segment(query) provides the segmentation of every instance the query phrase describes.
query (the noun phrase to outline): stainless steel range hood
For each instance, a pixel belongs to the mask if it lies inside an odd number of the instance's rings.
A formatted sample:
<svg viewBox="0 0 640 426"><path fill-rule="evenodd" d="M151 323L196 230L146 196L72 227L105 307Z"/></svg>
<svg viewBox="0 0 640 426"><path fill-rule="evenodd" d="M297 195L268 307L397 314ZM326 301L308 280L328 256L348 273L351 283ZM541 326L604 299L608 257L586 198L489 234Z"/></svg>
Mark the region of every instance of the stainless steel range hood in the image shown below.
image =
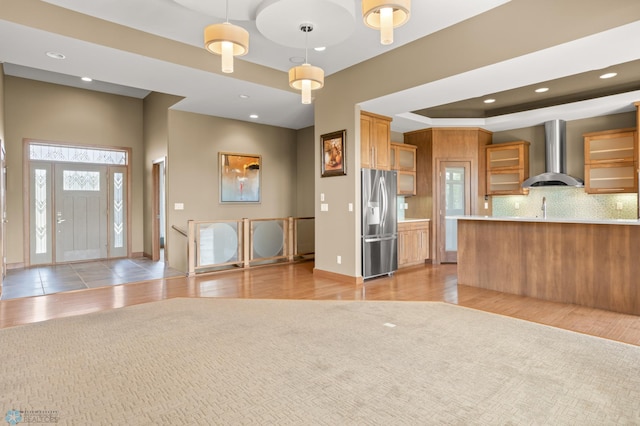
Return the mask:
<svg viewBox="0 0 640 426"><path fill-rule="evenodd" d="M525 188L545 186L571 186L580 187L584 186L584 182L580 179L566 174L566 122L562 120L545 121L545 173L531 177L523 182L522 187Z"/></svg>

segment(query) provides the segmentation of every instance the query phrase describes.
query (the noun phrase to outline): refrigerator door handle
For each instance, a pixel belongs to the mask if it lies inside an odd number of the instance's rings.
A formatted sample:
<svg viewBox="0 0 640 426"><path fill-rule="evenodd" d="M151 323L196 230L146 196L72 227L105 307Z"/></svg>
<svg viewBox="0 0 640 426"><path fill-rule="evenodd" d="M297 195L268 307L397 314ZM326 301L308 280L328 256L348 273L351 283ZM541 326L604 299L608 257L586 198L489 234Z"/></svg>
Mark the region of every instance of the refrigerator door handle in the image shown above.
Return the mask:
<svg viewBox="0 0 640 426"><path fill-rule="evenodd" d="M380 188L382 204L382 212L381 229L384 229L387 215L388 205L387 207L388 202L386 189L386 180L383 174L379 180L379 184Z"/></svg>
<svg viewBox="0 0 640 426"><path fill-rule="evenodd" d="M383 237L371 238L365 238L364 241L365 243L378 242L383 241L387 241L397 239L397 238L394 234L394 236Z"/></svg>

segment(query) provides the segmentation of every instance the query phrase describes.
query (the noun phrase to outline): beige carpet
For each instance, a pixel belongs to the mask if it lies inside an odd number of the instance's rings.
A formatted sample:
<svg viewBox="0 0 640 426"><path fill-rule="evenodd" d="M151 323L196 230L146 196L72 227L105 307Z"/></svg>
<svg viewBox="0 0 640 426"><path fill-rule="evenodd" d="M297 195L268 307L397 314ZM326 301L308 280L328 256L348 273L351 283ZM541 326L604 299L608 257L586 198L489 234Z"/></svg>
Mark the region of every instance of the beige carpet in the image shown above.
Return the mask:
<svg viewBox="0 0 640 426"><path fill-rule="evenodd" d="M64 425L211 425L383 425L448 424L455 425L640 424L640 348L442 303L408 302L351 302L212 299L176 299L0 330L0 424L9 410L22 410L23 420L45 412Z"/></svg>

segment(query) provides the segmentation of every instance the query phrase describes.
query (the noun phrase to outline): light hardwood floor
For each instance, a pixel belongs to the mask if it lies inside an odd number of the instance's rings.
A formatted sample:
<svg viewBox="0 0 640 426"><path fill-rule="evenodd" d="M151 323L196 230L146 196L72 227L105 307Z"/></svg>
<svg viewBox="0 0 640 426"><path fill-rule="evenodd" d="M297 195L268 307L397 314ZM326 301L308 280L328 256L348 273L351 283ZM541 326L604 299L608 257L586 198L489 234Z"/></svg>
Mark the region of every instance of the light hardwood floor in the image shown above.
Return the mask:
<svg viewBox="0 0 640 426"><path fill-rule="evenodd" d="M0 301L0 328L4 328L58 318L94 312L177 297L207 297L285 299L350 300L440 301L557 327L640 346L640 317L621 314L567 304L555 303L465 286L457 284L456 265L451 264L418 266L398 271L392 276L367 281L364 285L348 284L313 275L313 261L294 264L256 268L248 271L235 271L199 276L195 278L178 277L125 284L32 297Z"/></svg>

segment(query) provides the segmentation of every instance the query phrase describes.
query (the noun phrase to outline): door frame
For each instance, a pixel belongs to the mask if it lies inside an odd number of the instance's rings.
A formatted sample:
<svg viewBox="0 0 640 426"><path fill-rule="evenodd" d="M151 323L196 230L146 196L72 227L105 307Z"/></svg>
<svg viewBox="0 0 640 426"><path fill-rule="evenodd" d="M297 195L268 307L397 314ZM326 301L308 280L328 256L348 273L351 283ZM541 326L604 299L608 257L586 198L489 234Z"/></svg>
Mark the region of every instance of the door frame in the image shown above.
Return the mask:
<svg viewBox="0 0 640 426"><path fill-rule="evenodd" d="M126 236L127 240L126 245L126 257L130 258L132 254L132 189L133 185L132 180L132 148L119 146L85 144L23 138L23 176L22 180L23 192L23 261L21 265L13 265L17 267L27 267L31 266L30 252L31 252L31 231L30 227L31 219L31 211L30 204L32 188L30 174L31 166L29 147L31 143L57 146L95 149L114 150L126 152L127 160L127 164L116 166L125 168L126 184ZM55 231L52 234L52 246L55 252ZM53 208L51 211L51 224L55 220ZM65 262L53 262L53 264L65 264ZM116 165L104 164L108 167L112 167ZM57 162L52 161L48 164L56 164ZM91 163L77 163L80 164L93 164Z"/></svg>
<svg viewBox="0 0 640 426"><path fill-rule="evenodd" d="M160 215L164 214L165 220L164 239L164 255L162 261L167 262L167 241L168 235L166 227L167 207L166 209L166 157L153 161L152 168L153 195L152 200L152 216L151 220L152 226L152 261L156 262L160 260L160 253L161 249L160 244L160 238L161 234L160 229ZM160 194L162 190L165 195L164 197L165 201L164 212L161 212L162 207L160 201ZM162 187L160 178L161 176L161 171L163 172L165 185L164 187Z"/></svg>
<svg viewBox="0 0 640 426"><path fill-rule="evenodd" d="M436 214L436 228L435 237L434 264L445 263L457 263L457 252L447 254L446 250L446 220L444 220L446 212L442 211L447 207L444 205L446 194L446 190L444 186L447 178L442 175L447 166L454 167L463 167L465 170L465 215L471 214L472 208L471 204L472 202L471 174L473 173L473 161L468 158L442 159L437 161L436 188L437 193L435 210Z"/></svg>

